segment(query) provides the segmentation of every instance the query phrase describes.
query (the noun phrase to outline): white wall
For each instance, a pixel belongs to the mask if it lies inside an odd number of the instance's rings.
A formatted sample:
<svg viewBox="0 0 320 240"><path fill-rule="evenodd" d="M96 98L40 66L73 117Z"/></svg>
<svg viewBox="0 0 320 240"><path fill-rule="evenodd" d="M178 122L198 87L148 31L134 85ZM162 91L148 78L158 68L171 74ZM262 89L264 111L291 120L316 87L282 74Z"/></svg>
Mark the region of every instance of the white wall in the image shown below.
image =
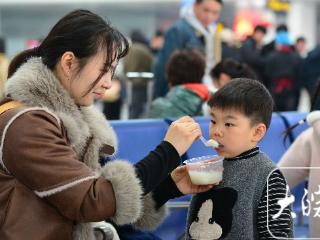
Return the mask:
<svg viewBox="0 0 320 240"><path fill-rule="evenodd" d="M287 21L291 36L295 39L302 34L307 40L308 49L310 50L316 46L317 42L317 13L319 1L305 0L292 0L290 13L289 11Z"/></svg>
<svg viewBox="0 0 320 240"><path fill-rule="evenodd" d="M27 39L36 39L43 38L57 21L59 19L71 10L82 8L89 9L103 17L107 17L113 26L117 28L127 36L134 29L141 29L148 38L152 36L156 30L163 21L173 21L178 17L179 9L179 3L166 3L166 1L155 4L145 3L140 1L135 3L111 3L106 1L103 3L72 4L51 4L3 5L0 0L0 36L6 37L7 53L10 58L20 51L24 49L24 44Z"/></svg>

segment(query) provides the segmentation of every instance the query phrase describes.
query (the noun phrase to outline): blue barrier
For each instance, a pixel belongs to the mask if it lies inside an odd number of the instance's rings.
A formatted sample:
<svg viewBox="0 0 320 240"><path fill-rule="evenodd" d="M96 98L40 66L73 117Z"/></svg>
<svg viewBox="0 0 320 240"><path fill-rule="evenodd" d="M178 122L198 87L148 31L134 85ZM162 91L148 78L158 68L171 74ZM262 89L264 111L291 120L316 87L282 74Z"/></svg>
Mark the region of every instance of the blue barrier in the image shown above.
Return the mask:
<svg viewBox="0 0 320 240"><path fill-rule="evenodd" d="M286 127L282 119L278 114L274 113L268 130L267 131L263 139L261 140L259 144L258 144L261 150L262 151L266 153L270 158L270 159L276 163L278 162L285 151L290 144L288 142L284 143L283 138L283 134L286 129Z"/></svg>
<svg viewBox="0 0 320 240"><path fill-rule="evenodd" d="M118 139L118 151L115 156L116 159L125 159L135 163L140 160L158 145L163 139L168 128L168 124L163 119L141 119L137 120L117 121L109 121L116 132ZM289 112L281 113L282 117L274 112L270 126L265 136L259 144L260 149L265 152L276 164L291 143L287 140L285 144L283 141L283 134L287 127L284 121L283 117L288 121L289 125L292 125L305 117L306 113ZM184 197L176 199L170 201L170 205L172 206L171 213L162 225L155 231L158 236L163 239L177 239L185 229L185 225L187 213L187 209L180 206L181 201L189 200L191 196L184 196ZM195 141L188 151L188 158L216 153L213 149L205 147L200 141ZM196 117L196 121L200 124L204 138L209 139L209 129L210 117ZM292 132L295 139L307 126L303 124ZM301 189L294 189L297 202L302 198Z"/></svg>

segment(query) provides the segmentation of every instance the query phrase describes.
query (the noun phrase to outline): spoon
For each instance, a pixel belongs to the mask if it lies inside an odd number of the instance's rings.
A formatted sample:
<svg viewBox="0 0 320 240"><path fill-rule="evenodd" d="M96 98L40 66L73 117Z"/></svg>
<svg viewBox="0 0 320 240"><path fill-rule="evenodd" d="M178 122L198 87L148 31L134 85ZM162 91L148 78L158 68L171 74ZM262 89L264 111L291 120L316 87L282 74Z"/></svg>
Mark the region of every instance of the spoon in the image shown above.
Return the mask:
<svg viewBox="0 0 320 240"><path fill-rule="evenodd" d="M208 147L218 148L219 147L219 143L215 140L213 139L207 140L202 136L200 136L200 139L205 146Z"/></svg>

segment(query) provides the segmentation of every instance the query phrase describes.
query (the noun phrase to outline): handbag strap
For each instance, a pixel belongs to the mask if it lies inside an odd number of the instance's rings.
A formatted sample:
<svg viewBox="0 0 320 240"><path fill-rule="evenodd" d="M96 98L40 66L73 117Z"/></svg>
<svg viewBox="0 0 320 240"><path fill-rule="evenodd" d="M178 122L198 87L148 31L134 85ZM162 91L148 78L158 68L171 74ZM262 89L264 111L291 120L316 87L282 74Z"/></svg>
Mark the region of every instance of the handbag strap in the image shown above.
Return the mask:
<svg viewBox="0 0 320 240"><path fill-rule="evenodd" d="M0 115L7 111L18 107L23 106L23 104L22 103L17 101L12 100L10 101L5 103L1 105L0 106ZM7 173L6 172L1 165L0 163L0 171L2 171L3 173Z"/></svg>
<svg viewBox="0 0 320 240"><path fill-rule="evenodd" d="M21 102L16 101L12 100L13 101L10 101L0 106L0 115L5 112L11 109L19 107L23 105Z"/></svg>

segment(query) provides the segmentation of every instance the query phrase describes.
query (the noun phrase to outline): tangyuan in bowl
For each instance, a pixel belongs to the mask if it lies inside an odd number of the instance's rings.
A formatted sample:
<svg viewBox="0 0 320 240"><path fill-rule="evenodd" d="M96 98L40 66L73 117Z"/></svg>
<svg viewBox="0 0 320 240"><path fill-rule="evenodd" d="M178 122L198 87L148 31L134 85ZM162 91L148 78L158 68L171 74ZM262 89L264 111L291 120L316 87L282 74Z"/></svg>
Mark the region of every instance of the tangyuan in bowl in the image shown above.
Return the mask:
<svg viewBox="0 0 320 240"><path fill-rule="evenodd" d="M223 157L216 155L207 155L209 156L204 156L190 159L183 162L186 164L189 175L192 182L194 184L198 185L217 184L222 181L223 173Z"/></svg>

